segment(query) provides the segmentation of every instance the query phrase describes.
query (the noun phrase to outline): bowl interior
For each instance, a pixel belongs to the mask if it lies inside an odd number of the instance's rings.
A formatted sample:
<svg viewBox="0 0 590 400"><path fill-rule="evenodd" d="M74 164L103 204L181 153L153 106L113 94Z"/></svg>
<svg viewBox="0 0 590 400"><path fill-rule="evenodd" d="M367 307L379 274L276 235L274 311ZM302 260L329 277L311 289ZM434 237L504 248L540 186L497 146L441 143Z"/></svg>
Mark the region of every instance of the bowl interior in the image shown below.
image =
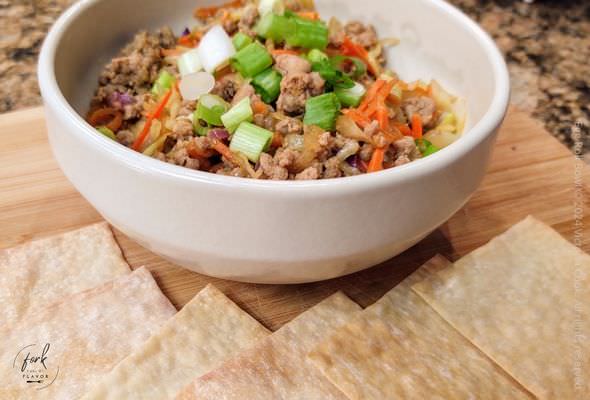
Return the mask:
<svg viewBox="0 0 590 400"><path fill-rule="evenodd" d="M496 79L490 54L481 43L481 33L473 24L469 24L457 10L438 0L370 0L360 3L349 0L317 0L318 9L324 18L335 16L345 21L355 19L374 24L381 38L394 37L401 39L401 44L387 51L388 63L404 80L435 79L452 92L467 99L468 111L467 129L476 124L484 115L490 106L495 94ZM192 11L196 5L207 5L219 2L211 0L176 0L173 6L154 0L91 0L82 2L69 11L77 14L75 20L66 27L55 53L55 73L58 84L65 98L80 115L85 115L101 69L136 32L143 29L154 29L169 24L177 34L186 26L193 26Z"/></svg>

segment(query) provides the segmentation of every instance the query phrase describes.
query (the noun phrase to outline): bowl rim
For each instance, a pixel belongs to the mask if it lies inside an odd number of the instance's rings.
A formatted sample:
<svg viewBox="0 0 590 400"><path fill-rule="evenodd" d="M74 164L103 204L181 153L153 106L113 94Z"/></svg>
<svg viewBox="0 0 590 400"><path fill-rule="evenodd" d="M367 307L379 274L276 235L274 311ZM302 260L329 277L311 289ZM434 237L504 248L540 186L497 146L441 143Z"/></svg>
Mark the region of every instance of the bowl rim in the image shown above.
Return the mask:
<svg viewBox="0 0 590 400"><path fill-rule="evenodd" d="M468 29L483 48L492 67L495 84L492 101L482 118L451 145L428 157L397 167L373 173L347 177L302 181L289 180L285 181L261 180L220 175L204 171L198 171L166 163L134 151L99 134L77 113L65 98L59 87L55 74L55 53L65 32L71 23L84 11L102 0L83 0L74 4L61 15L49 31L41 49L38 66L38 76L42 97L46 105L59 111L65 120L74 127L73 134L115 161L126 165L148 175L172 178L188 184L198 182L214 185L238 187L254 190L289 192L310 188L333 191L340 193L388 186L417 178L445 168L468 153L497 129L505 116L508 107L510 87L508 70L503 56L490 36L476 23L456 7L443 0L424 0L445 13Z"/></svg>

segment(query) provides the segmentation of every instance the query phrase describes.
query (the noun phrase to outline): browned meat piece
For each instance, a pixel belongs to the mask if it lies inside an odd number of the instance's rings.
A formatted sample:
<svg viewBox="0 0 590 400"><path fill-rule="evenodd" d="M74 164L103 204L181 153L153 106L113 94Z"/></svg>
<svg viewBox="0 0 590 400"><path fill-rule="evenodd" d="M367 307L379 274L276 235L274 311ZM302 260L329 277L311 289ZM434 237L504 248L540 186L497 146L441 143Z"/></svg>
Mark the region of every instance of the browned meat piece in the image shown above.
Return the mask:
<svg viewBox="0 0 590 400"><path fill-rule="evenodd" d="M307 73L311 72L311 64L306 60L301 57L295 55L287 54L283 54L275 57L275 67L284 77L290 74L301 73Z"/></svg>
<svg viewBox="0 0 590 400"><path fill-rule="evenodd" d="M240 85L235 74L230 74L225 76L216 82L214 87L211 93L212 93L221 97L228 102L232 102L237 92Z"/></svg>
<svg viewBox="0 0 590 400"><path fill-rule="evenodd" d="M313 72L309 74L310 78L309 91L311 96L318 96L324 93L325 86L325 82L323 78L321 77L319 73L315 72Z"/></svg>
<svg viewBox="0 0 590 400"><path fill-rule="evenodd" d="M319 95L323 92L325 81L316 73L296 73L285 76L281 82L281 93L277 102L277 109L289 115L298 115L304 113L306 100L310 97Z"/></svg>
<svg viewBox="0 0 590 400"><path fill-rule="evenodd" d="M370 48L376 45L378 41L377 36L375 29L372 25L365 25L358 21L353 21L346 24L344 28L347 36L354 42L366 48Z"/></svg>
<svg viewBox="0 0 590 400"><path fill-rule="evenodd" d="M402 108L406 115L408 121L412 120L411 119L412 115L417 114L421 117L422 123L425 127L429 126L433 122L433 118L436 107L434 100L432 98L425 96L418 96L409 98L402 103Z"/></svg>
<svg viewBox="0 0 590 400"><path fill-rule="evenodd" d="M272 180L286 180L289 175L287 168L281 166L276 164L272 156L266 153L262 153L259 160L260 166L265 176Z"/></svg>
<svg viewBox="0 0 590 400"><path fill-rule="evenodd" d="M274 158L275 163L280 166L285 168L289 168L293 166L299 154L298 152L292 149L279 148L276 152Z"/></svg>
<svg viewBox="0 0 590 400"><path fill-rule="evenodd" d="M393 143L393 146L396 152L395 157L394 166L402 165L410 162L421 156L416 146L415 142L413 138L409 136L404 136L403 138L398 140Z"/></svg>
<svg viewBox="0 0 590 400"><path fill-rule="evenodd" d="M179 139L193 136L193 124L187 117L176 118L172 127L172 131L170 135L174 138Z"/></svg>
<svg viewBox="0 0 590 400"><path fill-rule="evenodd" d="M294 179L297 180L315 180L320 178L320 169L321 165L318 163L315 165L313 165L307 168L301 172L295 175Z"/></svg>
<svg viewBox="0 0 590 400"><path fill-rule="evenodd" d="M241 32L247 35L252 37L257 36L253 28L258 18L259 14L256 5L252 4L248 4L243 10L242 15L239 22L238 27Z"/></svg>
<svg viewBox="0 0 590 400"><path fill-rule="evenodd" d="M197 101L193 100L184 100L182 103L181 107L178 112L178 116L188 116L192 114L193 114L196 109L197 103Z"/></svg>
<svg viewBox="0 0 590 400"><path fill-rule="evenodd" d="M102 72L99 78L99 87L93 100L99 103L106 102L113 93L127 93L134 96L149 91L161 68L163 59L160 48L169 48L175 46L176 40L169 28L164 28L154 34L143 31L137 34L131 43L124 48L119 55L108 64Z"/></svg>
<svg viewBox="0 0 590 400"><path fill-rule="evenodd" d="M264 128L268 130L273 131L275 130L275 121L273 117L269 114L254 114L253 119L255 124Z"/></svg>
<svg viewBox="0 0 590 400"><path fill-rule="evenodd" d="M256 95L255 90L252 85L248 84L243 84L243 85L239 87L234 96L232 101L232 105L236 104L242 100L247 97L254 98L252 97Z"/></svg>
<svg viewBox="0 0 590 400"><path fill-rule="evenodd" d="M303 122L295 118L290 118L288 117L276 123L275 130L283 135L294 134L303 134Z"/></svg>
<svg viewBox="0 0 590 400"><path fill-rule="evenodd" d="M121 130L116 133L117 141L122 144L128 147L131 146L135 139L135 137L133 133L129 130Z"/></svg>
<svg viewBox="0 0 590 400"><path fill-rule="evenodd" d="M323 174L323 178L336 178L342 176L342 172L340 168L341 163L342 161L337 157L330 157L324 164L325 169Z"/></svg>

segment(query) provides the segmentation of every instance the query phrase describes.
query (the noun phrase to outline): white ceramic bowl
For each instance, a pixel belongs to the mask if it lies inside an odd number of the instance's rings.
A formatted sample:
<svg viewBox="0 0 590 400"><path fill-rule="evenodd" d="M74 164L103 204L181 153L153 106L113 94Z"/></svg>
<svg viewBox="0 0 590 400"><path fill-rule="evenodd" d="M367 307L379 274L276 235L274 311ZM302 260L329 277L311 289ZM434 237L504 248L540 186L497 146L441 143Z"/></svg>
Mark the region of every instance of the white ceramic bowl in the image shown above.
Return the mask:
<svg viewBox="0 0 590 400"><path fill-rule="evenodd" d="M46 110L49 138L55 156L65 174L82 195L113 225L149 249L178 264L200 273L235 280L266 283L292 283L321 280L359 271L396 255L418 242L460 209L474 192L483 178L498 129L505 114L509 95L509 80L504 60L492 41L477 25L452 6L437 0L367 0L362 2L339 0L316 0L322 16L373 22L382 37L399 37L402 44L389 52L390 65L406 80L435 78L448 88L467 99L469 116L467 133L454 144L431 156L404 166L368 175L319 181L299 182L257 181L223 176L181 168L138 154L96 133L83 119L101 68L136 31L169 24L177 31L192 24L191 10L197 5L208 5L211 1L177 0L174 5L157 0L82 0L67 11L55 24L44 43L39 64L39 79Z"/></svg>

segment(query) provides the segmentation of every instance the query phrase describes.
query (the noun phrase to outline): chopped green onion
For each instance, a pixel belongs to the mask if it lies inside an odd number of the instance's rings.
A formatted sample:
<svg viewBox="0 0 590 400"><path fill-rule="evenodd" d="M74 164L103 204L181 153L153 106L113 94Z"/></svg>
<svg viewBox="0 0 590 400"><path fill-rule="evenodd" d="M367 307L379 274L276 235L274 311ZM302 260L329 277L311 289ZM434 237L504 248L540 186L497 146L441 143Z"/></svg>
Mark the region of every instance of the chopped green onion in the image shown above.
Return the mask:
<svg viewBox="0 0 590 400"><path fill-rule="evenodd" d="M229 146L230 150L244 154L248 159L254 163L257 162L262 152L268 149L272 140L273 134L272 132L248 122L242 122L233 135Z"/></svg>
<svg viewBox="0 0 590 400"><path fill-rule="evenodd" d="M201 71L203 67L199 57L197 49L193 49L184 53L178 57L177 62L178 69L181 76L185 76L193 73Z"/></svg>
<svg viewBox="0 0 590 400"><path fill-rule="evenodd" d="M232 59L232 66L244 77L254 77L272 65L273 61L271 55L264 46L257 42L255 42L247 46L238 52Z"/></svg>
<svg viewBox="0 0 590 400"><path fill-rule="evenodd" d="M312 63L320 63L329 59L328 55L323 52L320 50L316 49L312 49L308 54L307 56L308 60Z"/></svg>
<svg viewBox="0 0 590 400"><path fill-rule="evenodd" d="M366 64L360 59L356 57L338 55L331 58L331 63L333 67L341 71L353 79L357 79L366 73L367 69Z"/></svg>
<svg viewBox="0 0 590 400"><path fill-rule="evenodd" d="M253 110L252 110L249 97L246 97L235 105L227 112L221 117L222 122L225 127L230 133L234 133L235 131L242 122L246 121L250 122L253 118Z"/></svg>
<svg viewBox="0 0 590 400"><path fill-rule="evenodd" d="M202 120L211 125L218 126L222 126L221 116L229 110L229 104L220 97L216 95L209 94L205 94L200 97L194 116L194 121Z"/></svg>
<svg viewBox="0 0 590 400"><path fill-rule="evenodd" d="M326 81L326 85L328 89L335 88L352 88L354 84L353 80L347 76L342 72L334 68L328 60L324 60L312 63L312 70L319 73L322 78Z"/></svg>
<svg viewBox="0 0 590 400"><path fill-rule="evenodd" d="M282 78L281 74L275 70L271 68L269 68L256 76L252 81L251 84L255 89L265 103L269 104L276 100L280 93L280 86Z"/></svg>
<svg viewBox="0 0 590 400"><path fill-rule="evenodd" d="M258 35L266 39L271 39L276 43L283 43L288 35L295 30L295 24L290 18L272 13L268 13L262 17L255 29Z"/></svg>
<svg viewBox="0 0 590 400"><path fill-rule="evenodd" d="M325 49L327 46L329 41L328 36L328 27L321 21L313 21L294 16L294 14L289 14L291 15L290 19L294 25L294 29L286 35L286 43L293 47L301 47L311 49Z"/></svg>
<svg viewBox="0 0 590 400"><path fill-rule="evenodd" d="M156 95L160 96L173 86L176 80L175 77L166 70L162 70L153 85L151 92Z"/></svg>
<svg viewBox="0 0 590 400"><path fill-rule="evenodd" d="M97 130L98 131L105 136L113 140L116 140L116 137L113 131L107 127L105 126L100 126L96 128Z"/></svg>
<svg viewBox="0 0 590 400"><path fill-rule="evenodd" d="M416 139L415 142L421 154L425 157L434 153L440 150L440 149L427 140L422 138L423 139Z"/></svg>
<svg viewBox="0 0 590 400"><path fill-rule="evenodd" d="M241 32L237 32L234 36L232 40L234 46L237 52L241 50L245 47L249 45L253 42L252 38L246 35Z"/></svg>
<svg viewBox="0 0 590 400"><path fill-rule="evenodd" d="M345 106L350 107L357 107L360 103L362 99L366 92L366 88L360 83L356 82L352 88L336 88L334 92L338 98L341 103Z"/></svg>
<svg viewBox="0 0 590 400"><path fill-rule="evenodd" d="M305 108L304 125L315 125L327 131L334 131L335 123L340 111L340 104L337 96L333 93L328 93L308 99Z"/></svg>
<svg viewBox="0 0 590 400"><path fill-rule="evenodd" d="M193 117L193 130L197 135L202 136L207 136L209 132L212 128L210 127L208 123L201 119L196 119L198 118Z"/></svg>

